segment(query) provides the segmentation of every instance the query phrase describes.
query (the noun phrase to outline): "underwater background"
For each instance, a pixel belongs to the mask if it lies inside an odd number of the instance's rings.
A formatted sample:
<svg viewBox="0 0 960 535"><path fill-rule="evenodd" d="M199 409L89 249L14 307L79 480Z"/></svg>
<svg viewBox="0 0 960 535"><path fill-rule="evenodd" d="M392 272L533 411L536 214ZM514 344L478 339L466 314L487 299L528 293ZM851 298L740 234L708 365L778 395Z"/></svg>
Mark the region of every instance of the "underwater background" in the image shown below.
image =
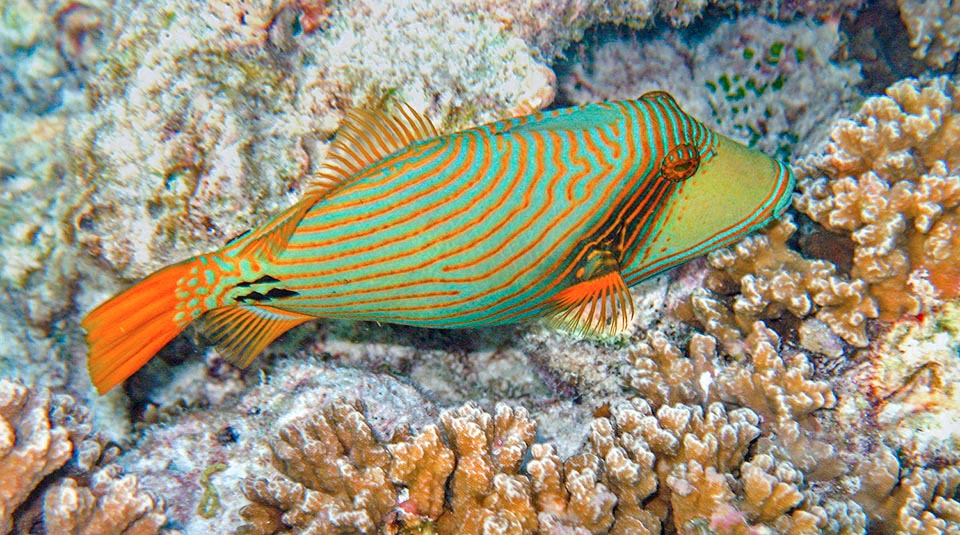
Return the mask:
<svg viewBox="0 0 960 535"><path fill-rule="evenodd" d="M127 1L0 0L0 534L454 534L643 534L960 533L960 93L955 81L960 47L960 3L944 1L664 0L463 0L357 1L287 0ZM245 371L229 365L190 328L125 384L100 397L90 383L80 318L110 296L164 265L210 250L295 202L348 110L400 99L425 114L444 132L550 108L637 96L663 89L706 125L791 164L799 181L790 211L763 231L633 288L637 312L627 336L614 340L583 339L537 324L483 329L431 330L365 322L315 321L287 333Z"/></svg>

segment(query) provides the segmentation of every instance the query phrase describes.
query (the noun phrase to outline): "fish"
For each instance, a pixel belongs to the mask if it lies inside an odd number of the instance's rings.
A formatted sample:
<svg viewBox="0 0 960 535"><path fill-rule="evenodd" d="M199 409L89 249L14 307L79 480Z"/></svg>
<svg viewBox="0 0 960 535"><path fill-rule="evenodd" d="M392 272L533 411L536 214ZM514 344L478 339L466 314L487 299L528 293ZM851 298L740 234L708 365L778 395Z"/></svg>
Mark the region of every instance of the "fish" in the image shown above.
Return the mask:
<svg viewBox="0 0 960 535"><path fill-rule="evenodd" d="M126 379L194 321L227 361L244 368L275 339L293 327L317 318L364 320L429 328L469 328L543 320L549 325L583 335L609 336L626 333L635 312L631 286L730 243L778 218L790 204L795 179L788 165L713 131L683 110L668 92L653 91L631 100L593 103L506 119L442 136L425 116L400 101L389 110L350 110L324 158L296 203L215 251L166 266L94 309L81 322L88 346L88 370L92 383L102 395Z"/></svg>

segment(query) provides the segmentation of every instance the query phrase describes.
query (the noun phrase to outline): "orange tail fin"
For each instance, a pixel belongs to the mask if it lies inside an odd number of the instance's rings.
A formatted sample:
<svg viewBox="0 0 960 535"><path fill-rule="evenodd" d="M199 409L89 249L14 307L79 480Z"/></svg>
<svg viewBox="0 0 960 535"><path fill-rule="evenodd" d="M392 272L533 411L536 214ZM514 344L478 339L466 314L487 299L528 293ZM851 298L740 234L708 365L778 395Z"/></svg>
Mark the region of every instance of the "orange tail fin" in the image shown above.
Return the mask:
<svg viewBox="0 0 960 535"><path fill-rule="evenodd" d="M80 323L87 333L88 353L88 370L92 381L99 393L103 394L136 372L165 345L182 331L189 324L189 319L176 320L177 313L187 311L176 307L183 300L177 298L177 289L197 264L196 259L191 259L163 269L149 276L131 288L110 299L91 312Z"/></svg>

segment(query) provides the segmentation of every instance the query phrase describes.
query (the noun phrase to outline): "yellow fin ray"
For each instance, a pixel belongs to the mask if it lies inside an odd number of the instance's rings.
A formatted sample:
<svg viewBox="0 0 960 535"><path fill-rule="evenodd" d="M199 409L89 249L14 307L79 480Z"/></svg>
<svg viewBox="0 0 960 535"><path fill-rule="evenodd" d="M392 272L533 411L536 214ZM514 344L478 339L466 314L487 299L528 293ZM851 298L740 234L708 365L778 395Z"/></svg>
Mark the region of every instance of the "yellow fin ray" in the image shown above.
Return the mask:
<svg viewBox="0 0 960 535"><path fill-rule="evenodd" d="M271 306L242 304L222 307L210 311L202 316L201 330L216 346L224 359L242 368L246 367L275 339L290 329L314 318L306 315L282 310Z"/></svg>
<svg viewBox="0 0 960 535"><path fill-rule="evenodd" d="M398 103L392 113L359 109L350 110L342 126L338 131L325 159L305 191L305 196L316 199L325 195L347 181L364 168L415 142L437 136L438 132L429 119L417 112L406 103Z"/></svg>

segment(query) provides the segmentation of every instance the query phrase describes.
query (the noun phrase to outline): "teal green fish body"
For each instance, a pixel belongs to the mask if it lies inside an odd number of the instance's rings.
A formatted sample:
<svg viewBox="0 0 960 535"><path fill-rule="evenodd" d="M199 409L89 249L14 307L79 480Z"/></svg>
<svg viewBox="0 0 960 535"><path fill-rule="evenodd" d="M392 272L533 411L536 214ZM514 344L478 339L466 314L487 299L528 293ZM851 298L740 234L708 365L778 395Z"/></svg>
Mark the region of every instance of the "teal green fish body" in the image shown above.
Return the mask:
<svg viewBox="0 0 960 535"><path fill-rule="evenodd" d="M442 136L423 118L404 105L392 115L357 111L340 131L318 176L302 200L256 230L215 251L164 269L92 312L84 321L91 350L90 371L101 392L127 377L192 320L201 318L205 330L231 360L245 366L278 335L295 325L316 317L372 320L430 327L473 327L545 318L567 329L601 333L623 331L629 322L633 304L629 286L733 241L779 216L788 206L793 184L791 172L781 163L709 130L680 109L668 94L656 91L633 101L597 103L510 119ZM129 319L129 311L150 301L149 310ZM112 334L118 322L127 322L123 335ZM145 332L161 342L140 343Z"/></svg>

